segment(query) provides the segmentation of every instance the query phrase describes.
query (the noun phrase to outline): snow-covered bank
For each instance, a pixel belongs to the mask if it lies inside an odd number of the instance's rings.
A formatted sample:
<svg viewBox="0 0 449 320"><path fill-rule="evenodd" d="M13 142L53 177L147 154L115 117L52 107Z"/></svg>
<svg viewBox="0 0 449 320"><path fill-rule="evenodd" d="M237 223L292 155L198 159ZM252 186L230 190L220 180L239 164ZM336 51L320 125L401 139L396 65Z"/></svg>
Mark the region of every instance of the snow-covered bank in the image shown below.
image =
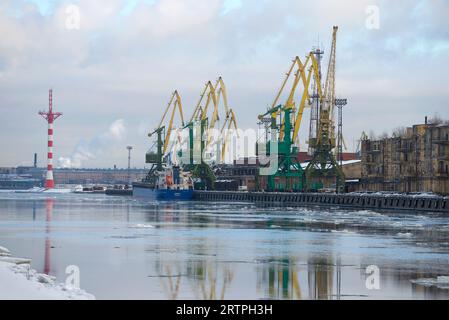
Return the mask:
<svg viewBox="0 0 449 320"><path fill-rule="evenodd" d="M0 246L0 300L67 300L71 299L78 300L90 300L96 298L92 295L87 293L83 290L67 286L64 284L56 283L53 277L39 273L35 270L31 269L30 263L23 263L26 259L17 259L10 257L10 253L8 249Z"/></svg>

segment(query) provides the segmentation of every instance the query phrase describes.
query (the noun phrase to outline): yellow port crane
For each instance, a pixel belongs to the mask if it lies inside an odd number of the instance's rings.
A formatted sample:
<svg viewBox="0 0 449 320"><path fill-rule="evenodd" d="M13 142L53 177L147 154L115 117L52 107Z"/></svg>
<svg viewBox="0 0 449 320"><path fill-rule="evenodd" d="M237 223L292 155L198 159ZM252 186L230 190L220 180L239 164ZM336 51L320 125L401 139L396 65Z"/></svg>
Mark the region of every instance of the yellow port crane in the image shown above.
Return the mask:
<svg viewBox="0 0 449 320"><path fill-rule="evenodd" d="M217 99L214 85L208 80L200 96L200 98L188 123L184 128L188 128L189 132L189 155L188 164L184 164L187 169L192 170L192 176L196 179L200 180L195 185L195 189L207 189L209 190L214 188L215 176L208 164L204 160L204 152L209 141L209 121L215 124L218 116L218 110ZM194 159L194 127L199 121L200 129L199 135L200 139L199 144L199 159ZM212 118L208 117L209 106L212 101L213 105ZM205 97L207 97L204 106L202 104Z"/></svg>
<svg viewBox="0 0 449 320"><path fill-rule="evenodd" d="M147 135L150 137L156 134L158 135L157 148L157 154L147 153L147 163L156 163L158 171L162 169L163 156L166 154L171 135L173 128L173 124L175 115L177 109L180 115L182 128L184 125L184 120L181 97L176 89L172 94L167 106L161 119L156 129L152 132ZM167 128L164 124L164 121L171 108L171 113L169 122ZM165 130L165 137L162 143L162 135Z"/></svg>
<svg viewBox="0 0 449 320"><path fill-rule="evenodd" d="M200 98L195 108L191 118L189 122L204 120L207 118L207 112L211 101L212 101L214 106L213 115L217 115L218 114L217 105L217 96L216 98L215 88L211 82L212 81L208 81L205 85L205 86L200 96ZM206 102L204 106L201 105L205 96L207 96L207 98Z"/></svg>
<svg viewBox="0 0 449 320"><path fill-rule="evenodd" d="M218 109L220 104L220 98L223 97L224 107L224 111L227 118L230 110L228 103L228 100L226 87L224 82L221 76L220 76L216 82L215 87L216 99L217 105L215 109L214 108L214 113L210 124L211 128L214 128L215 124L220 118L218 113Z"/></svg>
<svg viewBox="0 0 449 320"><path fill-rule="evenodd" d="M238 137L238 131L237 120L233 109L229 107L227 94L227 90L224 82L221 75L216 82L215 87L215 91L217 95L217 113L218 111L218 107L220 104L220 98L223 97L224 108L225 114L225 118L220 134L221 149L220 154L220 162L223 163L225 159L227 148L228 141L232 131L231 127L233 127ZM214 117L215 121L219 119L218 112L216 117ZM210 125L214 128L215 122Z"/></svg>
<svg viewBox="0 0 449 320"><path fill-rule="evenodd" d="M280 98L291 75L294 74L293 82L286 101L284 105L287 108L291 109L293 118L293 134L291 139L293 143L297 142L303 114L306 103L309 99L309 95L308 91L312 76L319 82L320 80L318 65L314 55L311 53L305 58L304 64L298 56L293 59L292 63L280 88L272 104L271 109L274 110L278 103ZM301 81L303 90L301 98L297 108L295 104L295 95L298 90L298 85ZM284 124L285 120L283 118L279 134L279 139L282 140L284 136ZM276 118L280 113L280 108L278 111L272 114L272 118ZM295 72L293 73L295 66L297 67ZM319 93L321 96L321 88L319 88L320 92Z"/></svg>
<svg viewBox="0 0 449 320"><path fill-rule="evenodd" d="M236 131L237 129L237 120L234 111L229 107L226 86L221 76L220 75L214 86L210 80L206 84L200 96L200 98L195 108L189 123L193 125L193 122L202 122L205 133L204 141L205 141L203 150L207 150L213 141L213 133L218 121L221 119L220 114L220 102L223 101L225 120L221 129L218 143L222 144L220 155L217 155L217 160L223 161L226 152L227 144L230 134L232 125ZM212 112L209 118L208 114L212 102ZM226 126L227 128L225 133Z"/></svg>
<svg viewBox="0 0 449 320"><path fill-rule="evenodd" d="M332 42L323 95L319 94L319 111L318 130L317 137L309 140L309 145L313 148L314 152L311 160L306 168L306 180L308 185L307 190L315 190L322 189L329 178L335 178L336 192L343 192L345 180L344 175L341 168L338 164L334 155L333 151L336 146L336 141L333 118L334 107L336 106L335 85L336 57L336 47L338 26L333 26ZM321 83L317 81L317 88L320 89Z"/></svg>
<svg viewBox="0 0 449 320"><path fill-rule="evenodd" d="M237 123L234 111L230 108L229 111L222 128L220 134L222 141L220 159L220 160L222 164L225 160L226 152L227 148L227 144L232 131L231 130L232 124L237 135L238 138L238 130ZM225 131L226 128L226 133Z"/></svg>

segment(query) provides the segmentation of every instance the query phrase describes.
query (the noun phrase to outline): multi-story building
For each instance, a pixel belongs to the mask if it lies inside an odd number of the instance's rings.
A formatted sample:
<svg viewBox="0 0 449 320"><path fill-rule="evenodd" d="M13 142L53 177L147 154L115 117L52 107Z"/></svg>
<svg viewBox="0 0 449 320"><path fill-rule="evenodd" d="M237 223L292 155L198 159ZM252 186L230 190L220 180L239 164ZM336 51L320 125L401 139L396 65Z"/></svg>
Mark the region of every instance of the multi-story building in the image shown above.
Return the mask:
<svg viewBox="0 0 449 320"><path fill-rule="evenodd" d="M384 139L374 140L369 139L362 141L361 146L362 170L361 189L369 191L425 192L433 192L445 195L449 193L449 124L432 124L427 122L407 128L404 132Z"/></svg>

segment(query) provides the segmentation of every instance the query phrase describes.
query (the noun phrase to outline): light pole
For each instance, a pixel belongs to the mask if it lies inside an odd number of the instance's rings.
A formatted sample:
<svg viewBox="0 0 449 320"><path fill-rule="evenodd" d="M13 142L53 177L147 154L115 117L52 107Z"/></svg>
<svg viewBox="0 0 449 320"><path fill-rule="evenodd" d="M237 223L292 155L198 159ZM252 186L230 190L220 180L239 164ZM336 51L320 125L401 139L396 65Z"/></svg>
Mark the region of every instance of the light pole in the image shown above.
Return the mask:
<svg viewBox="0 0 449 320"><path fill-rule="evenodd" d="M337 106L338 110L338 122L337 143L337 160L340 166L342 166L343 158L343 116L342 109L347 103L347 99L335 99L335 106Z"/></svg>
<svg viewBox="0 0 449 320"><path fill-rule="evenodd" d="M128 146L126 147L128 151L128 185L131 185L131 151L133 148L132 146Z"/></svg>

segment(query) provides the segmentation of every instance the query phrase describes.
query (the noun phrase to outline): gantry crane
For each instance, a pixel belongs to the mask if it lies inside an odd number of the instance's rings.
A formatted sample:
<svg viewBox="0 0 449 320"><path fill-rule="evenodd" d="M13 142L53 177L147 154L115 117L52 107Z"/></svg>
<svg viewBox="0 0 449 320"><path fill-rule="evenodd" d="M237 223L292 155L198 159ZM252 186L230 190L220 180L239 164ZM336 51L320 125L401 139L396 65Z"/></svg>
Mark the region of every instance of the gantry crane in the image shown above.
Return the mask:
<svg viewBox="0 0 449 320"><path fill-rule="evenodd" d="M305 186L304 172L298 160L298 136L304 110L309 97L308 89L313 75L316 81L320 81L318 69L318 65L313 54L311 52L306 58L303 64L299 57L295 57L292 64L270 109L265 114L259 115L259 119L264 123L270 124L271 137L269 141L265 141L266 145L258 143L256 146L256 152L259 157L267 155L270 156L270 166L272 165L273 157L276 157L277 163L277 168L268 172L265 168L261 168L260 173L261 176L267 175L267 191L302 191ZM298 70L294 73L294 80L286 101L284 105L278 103L280 98L289 78L293 73L292 73L296 65ZM297 107L295 103L295 95L298 90L298 85L302 82L302 95ZM277 150L272 150L272 147L277 147Z"/></svg>
<svg viewBox="0 0 449 320"><path fill-rule="evenodd" d="M318 133L316 138L309 139L309 144L314 151L311 160L306 168L307 190L315 190L323 188L326 179L332 178L336 178L336 191L341 193L344 189L344 175L335 158L333 151L336 146L335 132L333 118L334 107L336 106L335 87L336 48L336 39L338 27L334 25L333 29L331 50L330 55L329 62L323 95L319 95L319 110ZM319 81L317 83L318 88L322 86Z"/></svg>
<svg viewBox="0 0 449 320"><path fill-rule="evenodd" d="M151 137L157 133L157 139L156 143L157 149L156 153L151 151L147 152L146 157L146 163L154 164L152 170L150 170L149 175L153 174L154 170L160 171L163 169L164 157L167 151L172 131L173 131L173 125L175 116L177 109L180 116L181 122L181 126L184 127L184 120L181 97L176 89L172 94L164 113L156 129L152 132L147 135ZM171 114L167 128L164 122L166 117L170 110L171 108Z"/></svg>

